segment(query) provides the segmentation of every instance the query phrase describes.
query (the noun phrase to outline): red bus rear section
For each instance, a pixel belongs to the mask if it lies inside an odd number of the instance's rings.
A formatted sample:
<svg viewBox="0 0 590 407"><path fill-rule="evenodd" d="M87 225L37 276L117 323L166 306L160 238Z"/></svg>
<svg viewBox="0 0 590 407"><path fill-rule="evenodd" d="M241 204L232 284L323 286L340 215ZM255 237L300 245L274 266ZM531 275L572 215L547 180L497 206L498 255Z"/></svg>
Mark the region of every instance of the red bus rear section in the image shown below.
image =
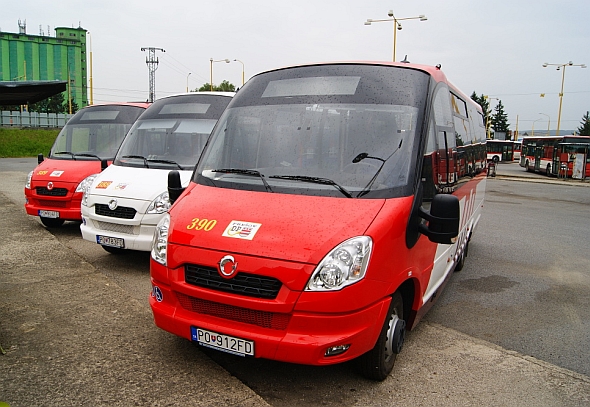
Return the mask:
<svg viewBox="0 0 590 407"><path fill-rule="evenodd" d="M448 82L439 68L412 64L351 62L297 66L265 72L254 76L234 97L215 127L187 189L182 189L177 172L169 173L169 195L174 204L156 229L150 263L152 290L150 301L156 326L203 346L243 356L314 365L327 365L356 359L361 374L376 381L387 378L403 345L406 330L413 328L435 301L453 271L463 269L470 239L480 218L484 199L487 167L484 124L481 108Z"/></svg>

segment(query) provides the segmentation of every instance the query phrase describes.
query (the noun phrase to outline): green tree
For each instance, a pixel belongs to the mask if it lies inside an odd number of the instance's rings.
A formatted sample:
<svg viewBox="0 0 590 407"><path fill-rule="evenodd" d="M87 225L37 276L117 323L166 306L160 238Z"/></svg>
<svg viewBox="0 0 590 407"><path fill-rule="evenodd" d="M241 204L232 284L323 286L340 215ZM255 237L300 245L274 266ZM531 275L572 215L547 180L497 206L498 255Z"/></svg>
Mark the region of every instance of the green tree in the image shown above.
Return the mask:
<svg viewBox="0 0 590 407"><path fill-rule="evenodd" d="M64 93L62 92L36 103L30 105L29 110L33 112L46 113L66 113L65 100Z"/></svg>
<svg viewBox="0 0 590 407"><path fill-rule="evenodd" d="M217 85L213 84L213 91L218 91L235 92L235 85L232 84L226 80L223 80L220 85ZM211 85L212 84L208 83L203 84L200 88L196 89L197 92L210 91L211 89Z"/></svg>
<svg viewBox="0 0 590 407"><path fill-rule="evenodd" d="M578 134L584 136L590 136L590 112L587 111L585 115L583 116L582 120L581 125L577 130Z"/></svg>
<svg viewBox="0 0 590 407"><path fill-rule="evenodd" d="M480 105L482 109L484 117L484 123L486 127L486 135L488 131L491 124L491 115L492 113L490 109L490 105L486 96L482 94L482 95L478 96L475 91L471 94L471 99Z"/></svg>
<svg viewBox="0 0 590 407"><path fill-rule="evenodd" d="M495 113L492 115L491 120L492 127L495 132L505 132L508 138L509 132L509 126L507 114L504 111L504 107L500 99L498 103L495 108Z"/></svg>

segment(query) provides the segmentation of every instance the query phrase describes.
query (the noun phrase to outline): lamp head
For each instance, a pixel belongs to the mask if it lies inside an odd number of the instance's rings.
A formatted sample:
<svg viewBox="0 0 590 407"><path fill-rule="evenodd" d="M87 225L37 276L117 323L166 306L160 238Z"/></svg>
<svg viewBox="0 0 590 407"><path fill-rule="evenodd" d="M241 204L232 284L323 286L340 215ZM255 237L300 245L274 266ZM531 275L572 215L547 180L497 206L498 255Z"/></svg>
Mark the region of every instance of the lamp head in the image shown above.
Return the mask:
<svg viewBox="0 0 590 407"><path fill-rule="evenodd" d="M389 10L388 15L389 17L393 17L393 10Z"/></svg>
<svg viewBox="0 0 590 407"><path fill-rule="evenodd" d="M230 60L228 59L223 60L227 63L230 63Z"/></svg>
<svg viewBox="0 0 590 407"><path fill-rule="evenodd" d="M397 24L397 28L398 30L402 30L402 27L401 23L398 22Z"/></svg>
<svg viewBox="0 0 590 407"><path fill-rule="evenodd" d="M582 63L581 68L586 68L587 67L584 63L583 65Z"/></svg>
<svg viewBox="0 0 590 407"><path fill-rule="evenodd" d="M541 66L546 67L548 66L548 63L542 63L544 64Z"/></svg>
<svg viewBox="0 0 590 407"><path fill-rule="evenodd" d="M572 60L571 62L570 60L568 63L569 66L572 66L573 64Z"/></svg>
<svg viewBox="0 0 590 407"><path fill-rule="evenodd" d="M363 24L366 25L371 25L372 20L371 19L367 19L367 21Z"/></svg>
<svg viewBox="0 0 590 407"><path fill-rule="evenodd" d="M424 15L420 15L419 17L420 21L427 21L427 17Z"/></svg>

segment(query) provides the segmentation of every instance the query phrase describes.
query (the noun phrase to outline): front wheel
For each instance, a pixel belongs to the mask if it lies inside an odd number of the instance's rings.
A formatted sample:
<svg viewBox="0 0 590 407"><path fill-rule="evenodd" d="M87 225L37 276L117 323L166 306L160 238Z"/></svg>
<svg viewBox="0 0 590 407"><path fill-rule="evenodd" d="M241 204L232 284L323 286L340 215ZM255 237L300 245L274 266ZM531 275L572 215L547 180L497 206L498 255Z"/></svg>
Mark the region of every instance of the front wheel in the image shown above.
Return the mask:
<svg viewBox="0 0 590 407"><path fill-rule="evenodd" d="M43 225L49 228L54 228L62 226L65 221L65 219L40 217L40 219Z"/></svg>
<svg viewBox="0 0 590 407"><path fill-rule="evenodd" d="M401 351L405 337L405 331L406 323L403 315L403 301L401 293L397 292L393 294L388 313L379 337L373 349L357 358L357 365L360 373L366 378L377 381L383 381L388 377L392 370L397 356Z"/></svg>

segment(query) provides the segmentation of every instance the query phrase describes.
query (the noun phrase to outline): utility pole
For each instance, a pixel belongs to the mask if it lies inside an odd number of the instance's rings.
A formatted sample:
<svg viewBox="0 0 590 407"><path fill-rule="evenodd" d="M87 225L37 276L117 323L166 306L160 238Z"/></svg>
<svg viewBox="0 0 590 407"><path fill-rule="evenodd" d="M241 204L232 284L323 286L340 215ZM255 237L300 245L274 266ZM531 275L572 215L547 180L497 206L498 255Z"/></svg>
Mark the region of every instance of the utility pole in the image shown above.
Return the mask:
<svg viewBox="0 0 590 407"><path fill-rule="evenodd" d="M161 48L147 47L142 47L140 51L148 51L148 55L146 58L146 64L148 65L149 73L149 102L154 102L155 98L155 72L157 69L159 61L155 55L157 51L165 52L165 50Z"/></svg>

